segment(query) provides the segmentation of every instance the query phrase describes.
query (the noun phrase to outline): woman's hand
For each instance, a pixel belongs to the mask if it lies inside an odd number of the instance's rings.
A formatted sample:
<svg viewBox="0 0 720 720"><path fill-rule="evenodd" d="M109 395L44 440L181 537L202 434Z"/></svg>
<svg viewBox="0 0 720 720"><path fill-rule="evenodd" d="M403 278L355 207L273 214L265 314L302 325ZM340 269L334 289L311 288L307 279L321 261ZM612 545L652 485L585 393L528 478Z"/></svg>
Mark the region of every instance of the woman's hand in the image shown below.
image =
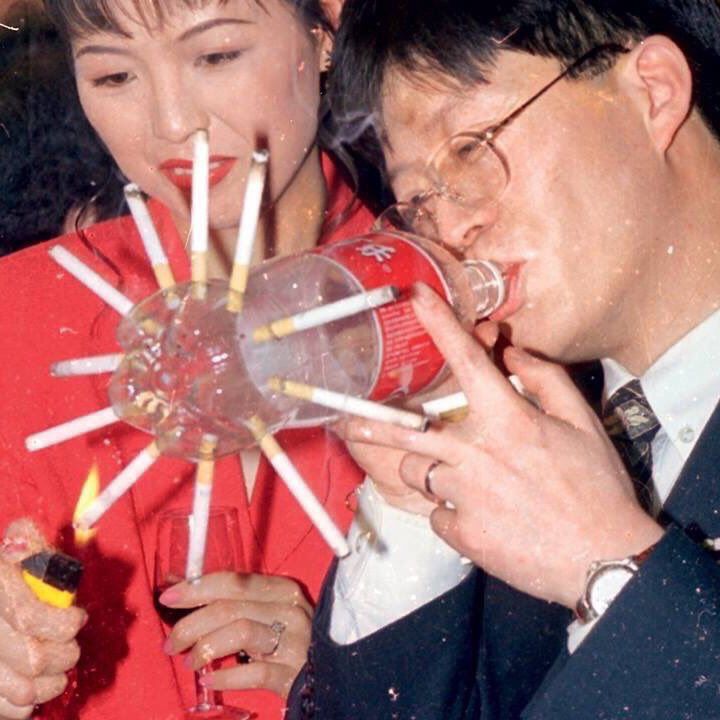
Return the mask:
<svg viewBox="0 0 720 720"><path fill-rule="evenodd" d="M21 720L30 717L35 705L49 701L62 693L67 685L66 672L76 665L80 652L75 636L85 623L86 613L77 607L55 608L39 600L23 580L18 564L23 559L47 547L45 540L31 521L21 520L14 523L8 528L0 549L0 720Z"/></svg>
<svg viewBox="0 0 720 720"><path fill-rule="evenodd" d="M196 670L216 659L243 652L249 656L251 661L203 675L201 682L214 690L262 688L271 690L286 698L293 682L306 660L310 638L313 609L297 583L285 577L221 572L207 575L194 583L182 582L166 590L159 599L164 605L176 608L200 608L176 624L166 642L165 649L171 656L189 649L186 663Z"/></svg>

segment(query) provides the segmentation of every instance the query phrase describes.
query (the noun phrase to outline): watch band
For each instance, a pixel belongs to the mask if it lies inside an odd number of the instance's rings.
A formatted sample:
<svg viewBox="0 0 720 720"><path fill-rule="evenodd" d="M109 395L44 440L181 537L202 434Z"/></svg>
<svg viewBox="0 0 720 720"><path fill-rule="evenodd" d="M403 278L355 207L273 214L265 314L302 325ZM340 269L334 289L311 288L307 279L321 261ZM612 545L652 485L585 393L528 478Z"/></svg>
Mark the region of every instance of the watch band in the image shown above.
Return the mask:
<svg viewBox="0 0 720 720"><path fill-rule="evenodd" d="M585 586L583 593L576 603L575 610L575 616L582 625L599 618L606 608L599 610L592 604L592 590L596 581L603 573L614 570L625 571L628 575L627 582L636 574L640 567L647 559L655 547L655 543L636 555L621 559L613 560L601 560L592 562L587 571Z"/></svg>

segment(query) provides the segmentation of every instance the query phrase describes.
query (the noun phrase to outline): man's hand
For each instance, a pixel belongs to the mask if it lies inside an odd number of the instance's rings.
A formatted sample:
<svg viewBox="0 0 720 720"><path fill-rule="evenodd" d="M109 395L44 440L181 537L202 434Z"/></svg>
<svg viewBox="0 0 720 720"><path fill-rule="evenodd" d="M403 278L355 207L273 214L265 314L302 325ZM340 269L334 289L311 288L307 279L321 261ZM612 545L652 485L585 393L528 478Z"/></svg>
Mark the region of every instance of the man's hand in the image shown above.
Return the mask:
<svg viewBox="0 0 720 720"><path fill-rule="evenodd" d="M286 698L295 678L305 662L310 641L312 607L296 582L287 578L252 574L244 575L231 572L208 574L194 583L182 582L169 588L159 599L164 605L176 608L200 608L176 624L168 638L165 649L171 656L189 649L187 664L196 670L216 659L242 652L250 656L250 662L215 671L203 676L202 682L213 690L266 688Z"/></svg>
<svg viewBox="0 0 720 720"><path fill-rule="evenodd" d="M80 652L75 636L86 621L86 613L77 607L55 608L39 600L23 580L18 564L22 559L45 548L46 544L36 527L28 520L14 522L8 529L0 550L0 719L21 720L30 716L35 705L50 700L63 692L67 683L66 672L76 665Z"/></svg>
<svg viewBox="0 0 720 720"><path fill-rule="evenodd" d="M451 504L438 506L431 515L432 526L450 545L492 574L524 592L572 607L581 595L588 566L593 560L620 558L639 552L658 540L664 531L640 508L624 468L602 426L562 368L509 347L504 356L506 366L540 402L542 411L517 394L473 337L464 332L445 303L426 287L418 286L413 302L416 314L445 355L457 381L469 400L470 411L466 420L421 433L363 420L351 420L344 427L346 438L406 450L400 468L401 477L409 487L424 492L426 471L434 458L442 462L433 473L432 491L437 498Z"/></svg>
<svg viewBox="0 0 720 720"><path fill-rule="evenodd" d="M367 443L359 439L357 433L352 431L355 426L353 421L345 418L335 423L332 429L342 438L346 440L346 445L353 458L373 481L376 488L387 503L403 510L417 514L430 515L437 506L436 498L428 498L421 487L417 489L403 482L400 473L400 465L406 455L405 451L377 444L371 437ZM420 411L423 402L458 392L458 382L451 376L430 391L409 399L406 405L408 409ZM476 339L487 352L491 351L498 340L499 328L495 323L485 322L476 327L474 334ZM352 438L346 432L347 427L351 428ZM426 461L429 466L433 459L428 457Z"/></svg>

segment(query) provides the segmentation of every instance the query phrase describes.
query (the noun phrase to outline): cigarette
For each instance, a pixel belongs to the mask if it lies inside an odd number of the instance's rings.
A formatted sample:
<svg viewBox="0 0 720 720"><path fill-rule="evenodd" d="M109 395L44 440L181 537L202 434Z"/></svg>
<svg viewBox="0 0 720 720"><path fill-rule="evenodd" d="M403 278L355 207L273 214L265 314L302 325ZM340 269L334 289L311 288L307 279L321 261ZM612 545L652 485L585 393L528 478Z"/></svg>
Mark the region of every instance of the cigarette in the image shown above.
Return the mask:
<svg viewBox="0 0 720 720"><path fill-rule="evenodd" d="M242 214L237 239L232 273L229 283L229 291L227 303L227 310L237 313L241 311L243 303L243 297L247 287L249 269L252 259L269 157L267 149L253 152L244 198Z"/></svg>
<svg viewBox="0 0 720 720"><path fill-rule="evenodd" d="M50 256L63 268L123 316L128 315L135 303L121 293L87 265L63 247L56 244L49 252Z"/></svg>
<svg viewBox="0 0 720 720"><path fill-rule="evenodd" d="M459 392L435 399L422 404L423 413L432 420L438 420L448 422L458 422L466 418L469 410L467 398L463 392ZM513 374L508 376L508 380L515 390L519 394L539 409L542 409L537 397L529 393L518 376Z"/></svg>
<svg viewBox="0 0 720 720"><path fill-rule="evenodd" d="M266 325L260 326L253 331L253 340L258 343L267 341L274 338L278 339L296 332L319 326L391 303L398 299L400 292L398 288L391 285L387 285L334 302L323 305L301 313L274 321Z"/></svg>
<svg viewBox="0 0 720 720"><path fill-rule="evenodd" d="M90 505L81 514L74 526L77 530L86 531L96 524L100 519L122 495L126 493L148 469L152 466L159 456L159 451L154 441L138 454L106 487Z"/></svg>
<svg viewBox="0 0 720 720"><path fill-rule="evenodd" d="M83 416L34 434L27 437L25 441L26 448L32 452L56 445L65 441L107 426L118 421L118 417L112 407L109 407Z"/></svg>
<svg viewBox="0 0 720 720"><path fill-rule="evenodd" d="M208 434L203 437L200 448L200 459L197 464L193 506L189 531L188 553L186 567L186 579L192 581L202 577L207 536L209 514L213 483L214 465L213 453L217 445L217 437Z"/></svg>
<svg viewBox="0 0 720 720"><path fill-rule="evenodd" d="M119 353L104 355L90 356L66 360L57 362L51 365L50 372L53 377L65 377L94 375L114 372L119 366L122 360L123 355Z"/></svg>
<svg viewBox="0 0 720 720"><path fill-rule="evenodd" d="M165 289L175 285L175 280L161 242L138 185L131 183L124 187L124 195L136 225L160 288Z"/></svg>
<svg viewBox="0 0 720 720"><path fill-rule="evenodd" d="M66 608L72 606L82 573L83 566L77 559L59 552L47 551L42 551L24 559L21 563L21 570L23 578L36 596L44 602L58 608Z"/></svg>
<svg viewBox="0 0 720 720"><path fill-rule="evenodd" d="M278 474L334 553L337 557L345 557L351 552L344 536L330 517L325 509L312 492L292 462L279 445L276 440L268 431L264 423L258 416L253 416L247 424L263 452Z"/></svg>
<svg viewBox="0 0 720 720"><path fill-rule="evenodd" d="M429 419L420 414L388 406L348 395L335 392L329 390L275 377L268 379L268 386L273 390L295 398L304 400L345 413L373 420L391 423L407 428L423 432L428 429Z"/></svg>
<svg viewBox="0 0 720 720"><path fill-rule="evenodd" d="M209 221L209 147L208 134L206 130L198 130L195 134L192 174L191 233L191 276L192 282L198 284L194 289L194 297L202 299L205 295L205 285L207 281L208 225Z"/></svg>

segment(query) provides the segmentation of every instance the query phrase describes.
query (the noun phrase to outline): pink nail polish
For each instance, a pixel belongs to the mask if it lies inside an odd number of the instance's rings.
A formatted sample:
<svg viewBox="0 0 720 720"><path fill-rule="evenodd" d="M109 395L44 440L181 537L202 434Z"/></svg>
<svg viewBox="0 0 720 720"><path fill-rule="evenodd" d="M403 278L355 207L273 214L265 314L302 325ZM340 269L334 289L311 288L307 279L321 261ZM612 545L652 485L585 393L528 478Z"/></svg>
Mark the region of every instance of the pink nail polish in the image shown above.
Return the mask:
<svg viewBox="0 0 720 720"><path fill-rule="evenodd" d="M177 602L181 599L181 593L175 588L169 588L160 595L158 599L160 603L167 605L171 605Z"/></svg>
<svg viewBox="0 0 720 720"><path fill-rule="evenodd" d="M193 667L193 661L192 656L189 652L183 659L183 664L190 669L194 668Z"/></svg>

